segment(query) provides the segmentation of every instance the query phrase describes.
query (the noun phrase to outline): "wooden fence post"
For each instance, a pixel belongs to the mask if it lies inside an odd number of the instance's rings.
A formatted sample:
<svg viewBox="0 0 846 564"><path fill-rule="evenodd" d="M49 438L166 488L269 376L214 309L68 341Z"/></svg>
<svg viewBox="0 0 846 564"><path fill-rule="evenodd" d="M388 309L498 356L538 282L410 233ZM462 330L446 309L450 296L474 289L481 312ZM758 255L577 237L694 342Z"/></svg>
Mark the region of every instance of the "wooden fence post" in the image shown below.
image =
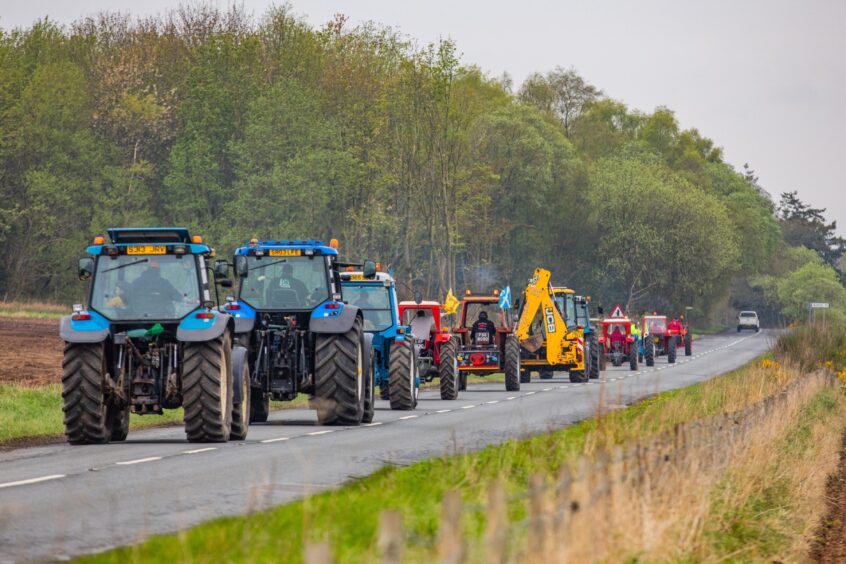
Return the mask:
<svg viewBox="0 0 846 564"><path fill-rule="evenodd" d="M543 475L539 473L531 474L529 481L528 514L527 553L527 561L534 562L546 562L549 554L548 545L548 531L549 526L546 505L546 481Z"/></svg>
<svg viewBox="0 0 846 564"><path fill-rule="evenodd" d="M461 523L462 504L461 493L455 489L446 492L443 498L441 519L438 537L438 560L444 564L458 564L464 561L465 557L464 550L464 541Z"/></svg>
<svg viewBox="0 0 846 564"><path fill-rule="evenodd" d="M399 564L402 560L404 544L404 537L401 514L397 511L382 511L379 521L379 528L377 545L380 556L381 562L385 564Z"/></svg>
<svg viewBox="0 0 846 564"><path fill-rule="evenodd" d="M489 483L486 513L485 548L485 562L496 564L507 562L508 531L508 519L506 493L505 486L502 480L497 479Z"/></svg>
<svg viewBox="0 0 846 564"><path fill-rule="evenodd" d="M333 561L331 549L328 541L322 541L318 542L310 542L305 545L304 550L304 560L305 564L331 564Z"/></svg>

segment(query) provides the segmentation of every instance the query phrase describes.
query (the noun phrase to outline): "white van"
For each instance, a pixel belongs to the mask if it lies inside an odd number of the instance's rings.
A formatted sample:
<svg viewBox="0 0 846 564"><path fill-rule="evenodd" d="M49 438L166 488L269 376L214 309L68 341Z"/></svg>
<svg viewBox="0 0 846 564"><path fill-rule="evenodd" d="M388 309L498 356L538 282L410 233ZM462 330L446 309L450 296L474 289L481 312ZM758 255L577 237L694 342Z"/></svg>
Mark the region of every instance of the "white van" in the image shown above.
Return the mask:
<svg viewBox="0 0 846 564"><path fill-rule="evenodd" d="M737 331L739 332L744 329L751 329L757 332L760 330L760 325L758 316L755 311L741 311L738 317Z"/></svg>

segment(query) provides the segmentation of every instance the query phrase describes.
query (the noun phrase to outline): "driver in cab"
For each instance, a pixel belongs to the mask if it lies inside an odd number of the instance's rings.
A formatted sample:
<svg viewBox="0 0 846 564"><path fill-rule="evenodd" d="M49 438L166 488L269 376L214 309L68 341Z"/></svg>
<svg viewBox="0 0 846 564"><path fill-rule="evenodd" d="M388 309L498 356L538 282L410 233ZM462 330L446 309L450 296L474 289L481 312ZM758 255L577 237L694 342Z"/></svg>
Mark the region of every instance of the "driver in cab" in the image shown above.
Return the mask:
<svg viewBox="0 0 846 564"><path fill-rule="evenodd" d="M128 296L123 296L123 300L131 302L135 302L127 305L138 307L142 305L145 300L152 299L162 304L171 304L176 302L182 298L182 294L166 279L161 275L161 264L155 260L150 260L146 268L135 280L130 283Z"/></svg>
<svg viewBox="0 0 846 564"><path fill-rule="evenodd" d="M471 339L474 344L483 345L488 345L493 341L493 337L496 331L496 327L494 323L488 319L488 313L485 311L481 311L477 320L473 325L471 329Z"/></svg>

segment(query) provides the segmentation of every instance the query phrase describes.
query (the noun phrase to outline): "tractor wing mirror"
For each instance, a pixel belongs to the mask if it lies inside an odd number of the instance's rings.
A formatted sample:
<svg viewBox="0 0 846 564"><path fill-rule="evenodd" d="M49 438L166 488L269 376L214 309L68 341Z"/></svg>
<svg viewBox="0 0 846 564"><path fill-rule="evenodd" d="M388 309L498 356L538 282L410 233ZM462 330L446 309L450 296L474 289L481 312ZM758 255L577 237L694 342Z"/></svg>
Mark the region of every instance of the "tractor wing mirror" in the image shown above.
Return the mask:
<svg viewBox="0 0 846 564"><path fill-rule="evenodd" d="M222 259L217 259L214 264L214 276L216 280L220 280L228 278L229 268L229 264L226 260Z"/></svg>
<svg viewBox="0 0 846 564"><path fill-rule="evenodd" d="M94 269L94 260L90 257L81 257L78 262L78 274L79 280L84 281L89 279L93 275Z"/></svg>
<svg viewBox="0 0 846 564"><path fill-rule="evenodd" d="M374 278L376 275L376 262L368 260L364 262L362 274L363 274L364 278Z"/></svg>
<svg viewBox="0 0 846 564"><path fill-rule="evenodd" d="M234 268L235 272L239 278L243 278L248 276L248 266L247 257L243 255L236 255L233 260Z"/></svg>

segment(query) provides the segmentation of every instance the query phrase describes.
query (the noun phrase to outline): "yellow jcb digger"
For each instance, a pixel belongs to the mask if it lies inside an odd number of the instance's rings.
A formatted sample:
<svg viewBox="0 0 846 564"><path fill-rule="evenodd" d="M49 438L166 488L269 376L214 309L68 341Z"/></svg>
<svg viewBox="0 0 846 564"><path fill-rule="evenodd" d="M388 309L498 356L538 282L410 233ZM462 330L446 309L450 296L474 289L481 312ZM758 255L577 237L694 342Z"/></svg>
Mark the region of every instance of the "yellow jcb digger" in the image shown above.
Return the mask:
<svg viewBox="0 0 846 564"><path fill-rule="evenodd" d="M532 369L538 370L542 378L551 377L553 371L569 371L570 382L579 383L588 382L588 375L585 369L585 359L589 357L588 345L585 341L583 331L576 323L575 314L568 316L567 312L571 309L575 312L573 301L575 297L572 292L556 296L550 284L551 272L539 267L534 273L525 291L516 329L516 335L521 354L521 367L520 382L525 383L530 382ZM557 300L562 302L562 310L556 304Z"/></svg>

